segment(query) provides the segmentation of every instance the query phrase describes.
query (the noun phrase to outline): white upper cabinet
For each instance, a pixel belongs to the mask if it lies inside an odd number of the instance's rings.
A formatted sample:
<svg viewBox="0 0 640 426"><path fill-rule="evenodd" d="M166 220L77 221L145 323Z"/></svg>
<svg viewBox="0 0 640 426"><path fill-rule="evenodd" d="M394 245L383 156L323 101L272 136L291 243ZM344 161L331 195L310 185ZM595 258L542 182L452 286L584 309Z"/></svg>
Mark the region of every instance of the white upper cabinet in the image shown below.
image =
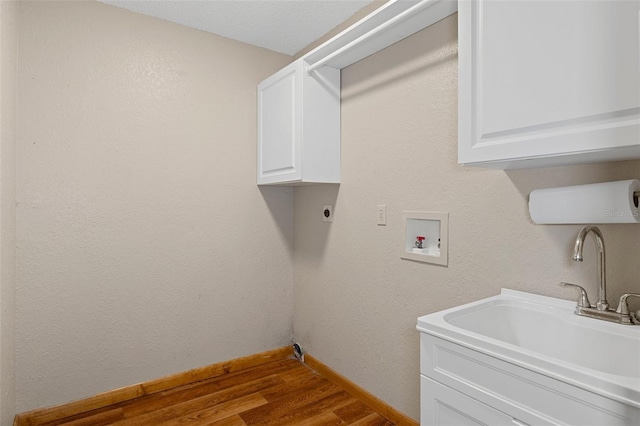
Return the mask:
<svg viewBox="0 0 640 426"><path fill-rule="evenodd" d="M322 67L308 74L304 60L300 59L260 83L258 87L258 139L257 184L340 183L340 70L330 67Z"/></svg>
<svg viewBox="0 0 640 426"><path fill-rule="evenodd" d="M456 12L457 0L390 0L370 14L259 84L258 89L258 116L257 185L295 185L309 183L340 183L340 70Z"/></svg>
<svg viewBox="0 0 640 426"><path fill-rule="evenodd" d="M576 164L640 158L640 0L614 1L534 1L460 0L459 7L459 163L504 169Z"/></svg>

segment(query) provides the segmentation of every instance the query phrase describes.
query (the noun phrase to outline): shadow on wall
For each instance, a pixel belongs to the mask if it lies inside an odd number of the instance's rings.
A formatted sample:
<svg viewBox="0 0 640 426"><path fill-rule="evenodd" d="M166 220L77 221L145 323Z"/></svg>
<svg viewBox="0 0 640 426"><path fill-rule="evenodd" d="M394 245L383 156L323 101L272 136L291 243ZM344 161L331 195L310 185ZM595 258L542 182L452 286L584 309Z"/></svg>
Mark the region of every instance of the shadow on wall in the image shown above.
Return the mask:
<svg viewBox="0 0 640 426"><path fill-rule="evenodd" d="M293 188L289 187L263 186L257 186L276 226L284 241L286 241L289 252L293 251L293 243L292 239L293 231Z"/></svg>
<svg viewBox="0 0 640 426"><path fill-rule="evenodd" d="M340 188L340 184L321 184L296 187L294 194L294 205L297 212L302 214L298 217L307 218L307 226L297 226L294 238L294 245L296 253L304 258L323 259L330 233L342 229L346 222L340 220L341 214L340 206L337 201ZM323 222L323 209L323 205L333 205L333 222Z"/></svg>
<svg viewBox="0 0 640 426"><path fill-rule="evenodd" d="M371 64L369 70L371 77L342 87L342 100L346 101L364 95L371 90L381 90L390 86L397 87L399 83L416 75L429 76L432 69L457 63L458 50L457 45L451 46L451 39L457 39L457 26L445 26L444 20L434 25L448 29L445 31L430 31L434 36L429 39L426 45L417 37L411 37L403 40L404 49L385 49L384 51L387 56L384 61L377 61ZM419 56L406 54L407 51L422 52ZM457 72L449 74L457 78Z"/></svg>
<svg viewBox="0 0 640 426"><path fill-rule="evenodd" d="M551 167L545 168L510 170L506 170L505 173L523 197L528 201L528 197L531 191L537 189L576 185L589 184L609 181L640 178L640 170L638 169L639 161L624 161L620 162L590 164L584 165Z"/></svg>
<svg viewBox="0 0 640 426"><path fill-rule="evenodd" d="M398 73L398 67L389 65L388 68L382 67L376 71L375 76L367 80L361 81L349 87L343 87L342 98L343 101L353 99L358 97L364 95L371 90L379 90L388 86L394 86L399 82L419 74L427 73L432 69L449 63L453 59L457 59L457 51L449 51L442 54L430 61L425 63L416 62L412 64L402 67L402 71Z"/></svg>

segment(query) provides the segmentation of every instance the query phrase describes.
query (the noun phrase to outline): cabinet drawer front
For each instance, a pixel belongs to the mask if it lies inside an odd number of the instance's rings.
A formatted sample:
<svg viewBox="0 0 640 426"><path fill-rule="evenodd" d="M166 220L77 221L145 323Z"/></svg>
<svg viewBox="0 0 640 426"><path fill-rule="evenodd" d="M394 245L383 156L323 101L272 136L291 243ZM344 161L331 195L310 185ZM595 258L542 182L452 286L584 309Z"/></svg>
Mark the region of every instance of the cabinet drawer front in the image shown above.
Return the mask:
<svg viewBox="0 0 640 426"><path fill-rule="evenodd" d="M534 424L571 424L583 426L620 425L640 424L640 410L532 371L433 336L423 333L421 337L421 373L493 407L517 418L524 422Z"/></svg>
<svg viewBox="0 0 640 426"><path fill-rule="evenodd" d="M450 388L421 375L421 426L475 426L479 425L510 426L514 424L511 417L503 413Z"/></svg>

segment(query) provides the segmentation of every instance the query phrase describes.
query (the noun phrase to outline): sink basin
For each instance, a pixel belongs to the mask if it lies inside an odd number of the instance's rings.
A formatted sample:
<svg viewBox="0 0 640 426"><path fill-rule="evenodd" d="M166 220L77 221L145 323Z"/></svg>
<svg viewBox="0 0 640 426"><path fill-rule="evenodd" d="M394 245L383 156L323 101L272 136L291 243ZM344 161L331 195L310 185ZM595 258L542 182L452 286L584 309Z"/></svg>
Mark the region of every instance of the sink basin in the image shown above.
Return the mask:
<svg viewBox="0 0 640 426"><path fill-rule="evenodd" d="M575 302L504 289L499 295L418 318L418 330L482 352L546 375L587 389L594 392L635 406L640 407L640 325L622 325L574 315Z"/></svg>
<svg viewBox="0 0 640 426"><path fill-rule="evenodd" d="M521 303L505 300L495 300L483 304L449 313L444 316L444 320L451 325L525 349L569 362L577 362L582 366L606 373L631 377L640 377L640 339L614 330L597 329L597 324L581 324L572 317L564 318L559 310L529 303Z"/></svg>

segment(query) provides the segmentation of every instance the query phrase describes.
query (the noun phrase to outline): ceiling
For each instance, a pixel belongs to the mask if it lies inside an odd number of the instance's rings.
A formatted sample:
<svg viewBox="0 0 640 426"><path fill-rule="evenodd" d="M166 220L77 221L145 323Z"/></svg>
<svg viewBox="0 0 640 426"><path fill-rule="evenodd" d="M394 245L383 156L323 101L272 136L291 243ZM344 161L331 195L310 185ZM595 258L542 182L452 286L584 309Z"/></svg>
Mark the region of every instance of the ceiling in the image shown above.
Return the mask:
<svg viewBox="0 0 640 426"><path fill-rule="evenodd" d="M360 9L370 4L374 0L97 0L101 2L222 36L289 55L294 55L351 16Z"/></svg>

